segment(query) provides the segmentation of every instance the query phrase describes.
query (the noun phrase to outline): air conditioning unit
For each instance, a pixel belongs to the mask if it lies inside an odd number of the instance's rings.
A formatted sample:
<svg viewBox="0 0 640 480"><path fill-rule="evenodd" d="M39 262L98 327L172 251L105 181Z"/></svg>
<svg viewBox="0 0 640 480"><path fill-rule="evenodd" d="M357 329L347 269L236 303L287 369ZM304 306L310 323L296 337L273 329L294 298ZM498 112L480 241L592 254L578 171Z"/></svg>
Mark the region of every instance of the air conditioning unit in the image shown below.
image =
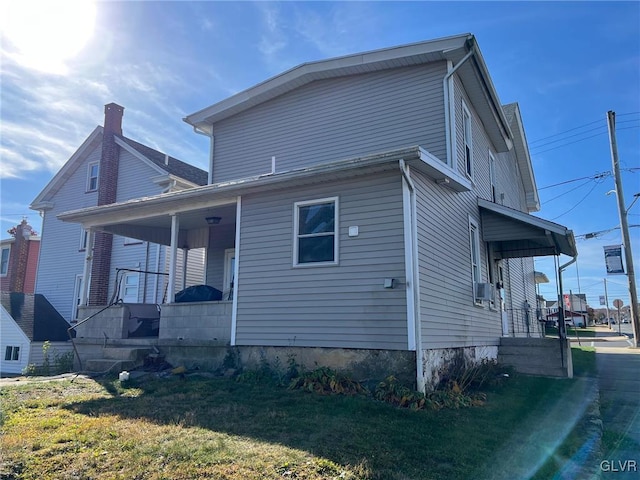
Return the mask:
<svg viewBox="0 0 640 480"><path fill-rule="evenodd" d="M490 301L494 299L493 285L488 283L475 283L475 301Z"/></svg>

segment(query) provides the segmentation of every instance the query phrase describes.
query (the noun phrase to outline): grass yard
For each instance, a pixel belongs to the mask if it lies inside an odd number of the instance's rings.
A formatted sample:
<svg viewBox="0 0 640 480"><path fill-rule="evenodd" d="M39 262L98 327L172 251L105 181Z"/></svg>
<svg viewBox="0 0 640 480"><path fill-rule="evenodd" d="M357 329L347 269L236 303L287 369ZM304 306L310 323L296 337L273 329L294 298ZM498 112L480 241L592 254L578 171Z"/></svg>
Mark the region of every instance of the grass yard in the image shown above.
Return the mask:
<svg viewBox="0 0 640 480"><path fill-rule="evenodd" d="M566 406L580 395L575 381L513 375L487 393L487 402L482 406L459 409L410 411L376 401L369 397L325 396L276 386L269 383L241 383L229 379L200 377L149 379L123 387L116 379L97 381L82 379L4 387L0 390L2 406L0 448L3 454L0 463L0 479L183 479L204 478L227 479L388 479L551 478L581 445L579 420L567 412Z"/></svg>
<svg viewBox="0 0 640 480"><path fill-rule="evenodd" d="M579 327L567 326L567 333L566 331L568 337L593 338L597 337L597 329L593 327L584 327L586 328ZM545 336L558 336L558 331L557 327L546 327L545 332Z"/></svg>

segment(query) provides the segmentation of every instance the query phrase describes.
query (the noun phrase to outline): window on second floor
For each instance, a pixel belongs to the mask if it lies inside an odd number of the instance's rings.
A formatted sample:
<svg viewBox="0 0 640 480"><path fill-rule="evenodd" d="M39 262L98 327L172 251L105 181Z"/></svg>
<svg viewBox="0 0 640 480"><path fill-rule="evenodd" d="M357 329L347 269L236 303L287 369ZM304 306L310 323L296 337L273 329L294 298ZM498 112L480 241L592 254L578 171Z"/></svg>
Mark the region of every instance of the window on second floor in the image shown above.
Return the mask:
<svg viewBox="0 0 640 480"><path fill-rule="evenodd" d="M337 197L295 203L294 222L294 266L310 264L338 264L338 236L337 221L338 201Z"/></svg>
<svg viewBox="0 0 640 480"><path fill-rule="evenodd" d="M490 190L491 200L495 203L497 198L496 191L496 180L495 163L495 159L490 150L488 154L489 163L490 185Z"/></svg>
<svg viewBox="0 0 640 480"><path fill-rule="evenodd" d="M85 251L87 247L88 237L88 231L83 228L81 228L80 240L79 247L79 251Z"/></svg>
<svg viewBox="0 0 640 480"><path fill-rule="evenodd" d="M98 188L99 164L98 162L95 162L88 164L87 178L87 182L86 191L89 192L96 191Z"/></svg>
<svg viewBox="0 0 640 480"><path fill-rule="evenodd" d="M5 276L8 274L9 259L10 251L10 247L3 247L1 251L1 252L0 275Z"/></svg>
<svg viewBox="0 0 640 480"><path fill-rule="evenodd" d="M469 110L464 101L462 102L463 140L465 167L465 174L471 179L473 175L473 163L472 132L472 118Z"/></svg>

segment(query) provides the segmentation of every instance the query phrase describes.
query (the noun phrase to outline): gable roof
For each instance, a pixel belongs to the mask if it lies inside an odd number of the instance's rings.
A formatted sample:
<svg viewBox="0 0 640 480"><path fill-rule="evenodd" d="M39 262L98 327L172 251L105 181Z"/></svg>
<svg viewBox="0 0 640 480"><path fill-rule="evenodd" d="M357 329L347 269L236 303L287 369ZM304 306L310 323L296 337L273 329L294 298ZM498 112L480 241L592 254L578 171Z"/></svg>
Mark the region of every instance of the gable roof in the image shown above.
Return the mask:
<svg viewBox="0 0 640 480"><path fill-rule="evenodd" d="M510 131L494 86L473 34L466 33L459 35L377 50L302 64L188 116L183 120L200 130L210 134L215 123L314 81L319 80L441 61L451 61L454 65L464 59L467 54L471 54L470 60L462 63L457 71L474 106L481 118L495 146L507 150L510 146Z"/></svg>
<svg viewBox="0 0 640 480"><path fill-rule="evenodd" d="M206 185L208 181L208 172L199 168L167 155L147 146L121 135L115 135L125 144L135 151L161 172L178 177L199 186ZM103 133L103 126L97 126L82 144L33 201L29 207L34 210L40 210L50 208L48 202L79 167L86 158L101 144ZM168 163L165 162L168 157Z"/></svg>
<svg viewBox="0 0 640 480"><path fill-rule="evenodd" d="M162 153L154 149L121 135L116 135L121 139L157 166L172 175L177 176L200 186L208 184L208 172L192 165L170 156Z"/></svg>
<svg viewBox="0 0 640 480"><path fill-rule="evenodd" d="M520 112L519 104L516 102L502 106L502 108L512 133L515 153L525 192L526 205L529 212L540 211L540 202L535 179L522 119Z"/></svg>
<svg viewBox="0 0 640 480"><path fill-rule="evenodd" d="M31 341L64 341L69 340L67 330L70 326L66 321L55 309L42 294L29 294L13 292L2 292L1 297L1 304L11 316L20 328Z"/></svg>

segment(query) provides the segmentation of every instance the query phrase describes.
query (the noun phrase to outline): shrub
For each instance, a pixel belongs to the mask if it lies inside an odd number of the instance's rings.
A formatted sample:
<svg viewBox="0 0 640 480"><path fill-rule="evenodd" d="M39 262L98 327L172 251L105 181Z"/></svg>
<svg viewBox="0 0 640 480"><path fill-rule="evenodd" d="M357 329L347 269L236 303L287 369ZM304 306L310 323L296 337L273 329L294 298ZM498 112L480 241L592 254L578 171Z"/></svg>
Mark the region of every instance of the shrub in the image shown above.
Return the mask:
<svg viewBox="0 0 640 480"><path fill-rule="evenodd" d="M354 395L367 393L367 389L358 382L345 375L327 367L320 367L314 370L303 372L298 376L290 380L289 389L300 389L321 394L335 394Z"/></svg>

